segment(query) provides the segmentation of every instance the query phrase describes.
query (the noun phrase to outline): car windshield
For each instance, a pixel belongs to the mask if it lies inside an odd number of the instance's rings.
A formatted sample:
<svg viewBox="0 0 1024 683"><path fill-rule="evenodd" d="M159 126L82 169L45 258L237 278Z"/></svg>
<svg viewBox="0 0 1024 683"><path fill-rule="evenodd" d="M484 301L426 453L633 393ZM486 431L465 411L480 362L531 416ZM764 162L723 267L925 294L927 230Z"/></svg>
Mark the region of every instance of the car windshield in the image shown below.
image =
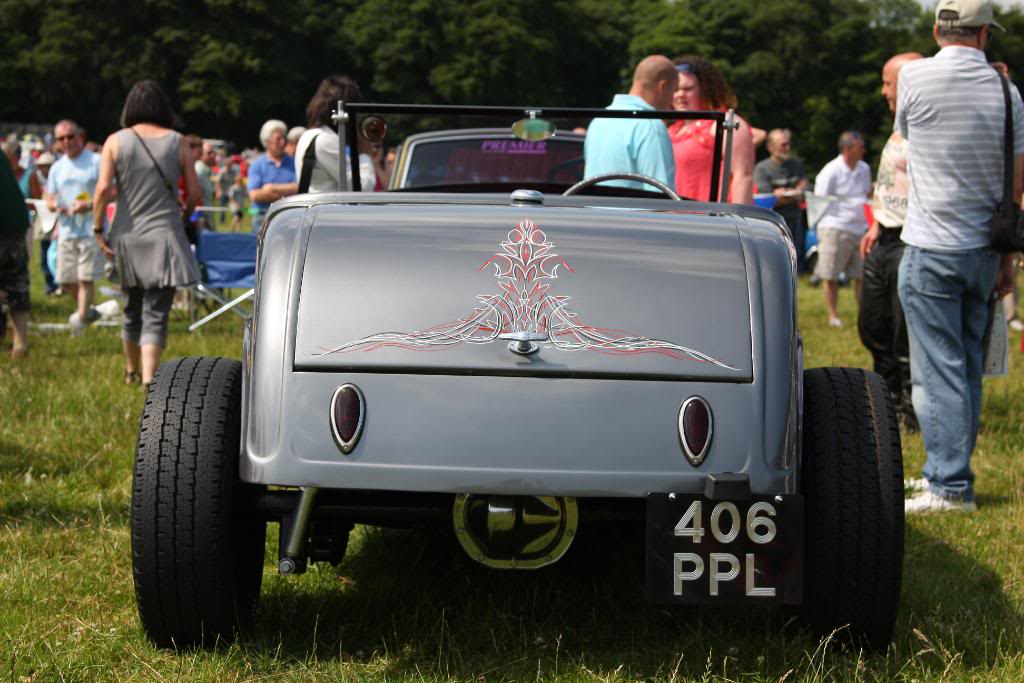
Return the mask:
<svg viewBox="0 0 1024 683"><path fill-rule="evenodd" d="M406 188L429 187L450 184L526 182L553 182L571 185L583 179L583 136L560 137L539 141L520 140L508 133L496 133L446 139L409 141L406 156L392 186Z"/></svg>
<svg viewBox="0 0 1024 683"><path fill-rule="evenodd" d="M678 198L670 184L622 169L610 177L600 173L601 180L584 179L586 130L595 119L655 119L670 123L686 120L708 120L728 125L716 125L709 169L704 177L711 177L706 196L682 198L718 202L722 185L728 185L728 164L722 164L731 146L731 112L693 111L658 111L645 109L554 108L348 103L334 117L345 122L340 131L350 153L340 158L349 159L353 189L360 189L357 148L365 149L366 142L393 153L388 191L492 192L526 189L555 193ZM401 123L405 129L433 129L408 135L389 129L389 118ZM469 119L478 123L476 128L458 127Z"/></svg>

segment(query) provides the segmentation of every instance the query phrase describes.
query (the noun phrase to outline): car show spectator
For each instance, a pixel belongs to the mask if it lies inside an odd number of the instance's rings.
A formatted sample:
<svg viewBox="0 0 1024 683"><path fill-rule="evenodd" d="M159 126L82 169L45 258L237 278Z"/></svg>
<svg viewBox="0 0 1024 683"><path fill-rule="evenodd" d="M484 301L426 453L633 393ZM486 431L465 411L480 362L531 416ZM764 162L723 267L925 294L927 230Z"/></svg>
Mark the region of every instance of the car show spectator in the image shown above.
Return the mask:
<svg viewBox="0 0 1024 683"><path fill-rule="evenodd" d="M104 145L93 220L95 241L107 256L114 260L126 297L122 332L126 383L150 384L167 342L167 324L176 288L199 281L198 267L185 234L176 188L178 178L183 176L188 192L185 212L192 213L201 195L193 157L186 139L172 129L174 117L168 97L156 81L137 82L127 96L121 116L122 129L110 135ZM115 177L118 206L108 240L104 233L105 206L115 198Z"/></svg>
<svg viewBox="0 0 1024 683"><path fill-rule="evenodd" d="M990 248L993 211L1003 195L1006 105L1000 75L988 62L984 52L994 21L991 1L943 0L937 5L933 34L940 48L936 56L903 64L898 77L896 129L908 143L910 191L907 212L901 236L906 245L899 269L899 294L908 327L913 401L926 451L923 479L907 482L917 493L905 502L906 513L976 509L974 478L970 463L980 425L984 340L993 292L1003 295L1010 290L1014 276L1010 254L1001 256ZM1019 202L1024 186L1024 110L1018 90L1010 83L1013 129L1013 198Z"/></svg>
<svg viewBox="0 0 1024 683"><path fill-rule="evenodd" d="M221 212L224 219L231 213L229 194L236 178L239 174L238 165L231 156L218 153L219 158L217 167L213 178L214 182L215 192L218 207L223 207L228 209L227 214Z"/></svg>
<svg viewBox="0 0 1024 683"><path fill-rule="evenodd" d="M10 163L23 196L27 199L37 199L42 197L42 188L34 169L30 170L21 164L22 154L21 146L17 141L9 140L3 143L2 148Z"/></svg>
<svg viewBox="0 0 1024 683"><path fill-rule="evenodd" d="M23 195L10 163L0 162L0 342L5 340L7 325L7 315L11 317L13 332L13 343L10 353L12 358L23 358L27 352L27 328L30 309L28 255L26 236L29 223Z"/></svg>
<svg viewBox="0 0 1024 683"><path fill-rule="evenodd" d="M711 119L678 120L669 127L676 172L676 189L680 196L705 201L710 198L712 170L717 123ZM673 107L678 110L710 110L724 112L738 107L737 99L720 69L708 60L696 55L685 55L674 59L678 83L673 100ZM737 114L735 119L738 127L734 132L730 168L731 178L727 201L746 204L753 204L754 143L749 123Z"/></svg>
<svg viewBox="0 0 1024 683"><path fill-rule="evenodd" d="M95 293L95 281L102 276L102 254L91 234L88 214L93 208L95 189L99 174L100 156L84 148L85 136L74 121L64 119L55 126L55 138L65 154L51 166L44 195L48 208L59 213L59 227L56 280L64 290L76 298L77 309L70 319L73 334L81 334L88 324L99 317L92 307Z"/></svg>
<svg viewBox="0 0 1024 683"><path fill-rule="evenodd" d="M894 398L900 420L909 431L917 431L917 422L911 400L910 353L906 325L898 294L898 271L904 248L900 235L906 216L909 191L907 164L907 144L898 131L893 131L883 149L874 188L872 203L874 221L861 241L860 252L863 262L862 299L858 317L858 330L861 341L872 355L875 371L883 377ZM917 53L901 53L888 60L882 71L882 93L893 115L896 109L897 77L904 63L923 57Z"/></svg>
<svg viewBox="0 0 1024 683"><path fill-rule="evenodd" d="M260 132L260 140L266 152L253 161L249 168L247 186L253 209L252 231L258 232L265 214L271 203L286 196L294 195L297 190L297 179L293 157L285 153L287 127L283 121L272 119L264 123Z"/></svg>
<svg viewBox="0 0 1024 683"><path fill-rule="evenodd" d="M1003 308L1004 317L1006 318L1009 328L1019 332L1024 331L1024 321L1022 321L1018 313L1018 295L1016 283L1016 279L1014 276L1013 285L1010 291L1003 296L1001 301ZM1016 254L1012 268L1015 274L1020 267L1020 255Z"/></svg>
<svg viewBox="0 0 1024 683"><path fill-rule="evenodd" d="M216 191L213 176L213 169L216 165L216 151L213 145L207 142L201 142L200 155L194 165L201 193L201 200L199 204L206 207L211 207L215 205L215 197Z"/></svg>
<svg viewBox="0 0 1024 683"><path fill-rule="evenodd" d="M240 173L236 173L233 183L228 191L228 208L232 215L231 224L231 230L236 232L240 230L248 194L245 177Z"/></svg>
<svg viewBox="0 0 1024 683"><path fill-rule="evenodd" d="M783 217L789 230L797 251L798 261L802 262L804 238L804 233L801 203L804 191L808 185L802 162L791 155L792 137L790 130L777 128L768 132L766 146L770 156L755 165L753 180L759 191L763 193L771 192L775 198L773 209Z"/></svg>
<svg viewBox="0 0 1024 683"><path fill-rule="evenodd" d="M827 163L816 176L814 190L816 194L829 196L834 199L817 224L819 253L815 275L821 280L827 308L829 326L837 328L843 326L837 308L840 275L844 273L854 284L855 295L859 305L861 294L862 261L858 245L867 228L864 207L871 195L871 171L863 160L865 148L862 136L857 131L846 131L841 134L838 141L839 155Z"/></svg>
<svg viewBox="0 0 1024 683"><path fill-rule="evenodd" d="M44 277L44 286L46 295L58 295L62 293L50 268L48 255L52 240L55 238L54 231L56 224L52 220L49 224L40 226L40 267ZM35 172L40 188L44 188L51 168L56 159L52 153L45 151L36 159Z"/></svg>
<svg viewBox="0 0 1024 683"><path fill-rule="evenodd" d="M584 145L585 166L583 176L587 178L613 173L638 173L660 181L670 187L675 187L675 167L672 155L672 147L665 124L658 119L625 119L595 118L588 128ZM620 110L667 110L672 108L672 98L678 83L674 65L665 56L655 55L644 58L636 66L630 91L626 94L616 94L607 109ZM651 185L629 180L613 180L606 184L652 190Z"/></svg>
<svg viewBox="0 0 1024 683"><path fill-rule="evenodd" d="M331 113L339 100L344 102L359 101L361 97L357 83L348 77L341 75L332 75L323 79L307 105L307 127L297 144L295 163L300 192L321 192L338 191L340 187L339 179L340 167L339 137L332 125ZM374 161L369 152L373 150L369 142L359 137L360 190L373 191L377 183L377 172ZM347 147L345 169L349 189L351 189L351 168L347 158L348 152Z"/></svg>
<svg viewBox="0 0 1024 683"><path fill-rule="evenodd" d="M299 140L306 130L306 128L302 126L294 126L287 131L286 140L285 153L294 158L296 155L296 148Z"/></svg>

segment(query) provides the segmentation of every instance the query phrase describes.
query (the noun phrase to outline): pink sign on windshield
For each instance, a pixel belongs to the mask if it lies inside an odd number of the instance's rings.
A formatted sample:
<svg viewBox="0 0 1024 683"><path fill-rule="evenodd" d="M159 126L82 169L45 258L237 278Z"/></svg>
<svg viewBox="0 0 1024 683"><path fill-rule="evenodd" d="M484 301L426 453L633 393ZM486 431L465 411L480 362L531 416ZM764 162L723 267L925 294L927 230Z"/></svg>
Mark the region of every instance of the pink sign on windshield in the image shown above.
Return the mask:
<svg viewBox="0 0 1024 683"><path fill-rule="evenodd" d="M485 140L481 142L480 152L487 154L515 154L542 155L546 154L546 141L497 140Z"/></svg>

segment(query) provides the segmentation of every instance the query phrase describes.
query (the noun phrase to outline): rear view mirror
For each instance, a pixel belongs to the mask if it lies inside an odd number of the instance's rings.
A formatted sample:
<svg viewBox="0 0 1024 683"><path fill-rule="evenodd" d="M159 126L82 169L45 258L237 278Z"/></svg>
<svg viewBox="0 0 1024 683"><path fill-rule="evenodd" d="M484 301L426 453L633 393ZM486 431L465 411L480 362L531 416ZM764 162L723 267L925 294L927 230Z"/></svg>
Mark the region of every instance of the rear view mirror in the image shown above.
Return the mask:
<svg viewBox="0 0 1024 683"><path fill-rule="evenodd" d="M536 118L532 115L529 117L515 122L511 127L511 131L516 138L526 141L542 141L550 138L554 136L556 131L555 125L547 120Z"/></svg>

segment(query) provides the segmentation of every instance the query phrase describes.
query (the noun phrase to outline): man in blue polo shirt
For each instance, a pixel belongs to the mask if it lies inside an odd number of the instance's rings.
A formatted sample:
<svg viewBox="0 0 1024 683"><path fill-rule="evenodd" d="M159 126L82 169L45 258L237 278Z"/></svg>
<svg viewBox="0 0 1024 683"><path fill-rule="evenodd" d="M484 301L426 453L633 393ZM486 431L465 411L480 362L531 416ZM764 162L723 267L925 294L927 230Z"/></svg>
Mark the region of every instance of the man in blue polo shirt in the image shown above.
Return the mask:
<svg viewBox="0 0 1024 683"><path fill-rule="evenodd" d="M267 153L255 160L248 169L248 191L255 214L252 223L253 232L258 232L264 215L273 201L297 193L297 179L293 157L285 153L287 127L282 120L269 120L261 127L260 139Z"/></svg>
<svg viewBox="0 0 1024 683"><path fill-rule="evenodd" d="M611 173L638 173L661 181L671 188L675 188L675 166L671 142L665 124L659 119L625 119L595 118L588 129L585 144L585 178ZM644 58L636 67L631 88L628 94L617 94L607 109L620 110L671 110L673 95L678 86L679 79L674 64L665 56L655 55ZM606 184L652 190L650 185L634 181L616 180Z"/></svg>

